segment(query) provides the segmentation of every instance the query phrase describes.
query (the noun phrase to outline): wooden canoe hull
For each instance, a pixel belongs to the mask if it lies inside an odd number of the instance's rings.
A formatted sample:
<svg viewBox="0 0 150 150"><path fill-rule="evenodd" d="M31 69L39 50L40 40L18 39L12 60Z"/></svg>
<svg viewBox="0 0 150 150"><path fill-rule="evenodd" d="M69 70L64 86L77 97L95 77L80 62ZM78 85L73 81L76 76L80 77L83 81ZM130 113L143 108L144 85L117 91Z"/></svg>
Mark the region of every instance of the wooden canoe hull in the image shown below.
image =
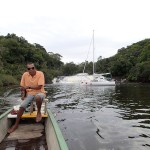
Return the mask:
<svg viewBox="0 0 150 150"><path fill-rule="evenodd" d="M6 117L8 116L8 115L12 109L10 109L1 115L0 116L0 143L1 143L5 136L6 136L8 128L10 128L11 124L12 126L12 121Z"/></svg>
<svg viewBox="0 0 150 150"><path fill-rule="evenodd" d="M52 113L48 108L47 110L47 116L45 116L45 131L46 139L48 150L68 150L68 148L63 136L59 127ZM10 128L12 124L12 119L14 122L14 118L8 119L7 117L8 115L12 109L9 110L1 115L0 116L0 144L5 137L7 133L8 128ZM28 119L28 118L29 117L25 118Z"/></svg>

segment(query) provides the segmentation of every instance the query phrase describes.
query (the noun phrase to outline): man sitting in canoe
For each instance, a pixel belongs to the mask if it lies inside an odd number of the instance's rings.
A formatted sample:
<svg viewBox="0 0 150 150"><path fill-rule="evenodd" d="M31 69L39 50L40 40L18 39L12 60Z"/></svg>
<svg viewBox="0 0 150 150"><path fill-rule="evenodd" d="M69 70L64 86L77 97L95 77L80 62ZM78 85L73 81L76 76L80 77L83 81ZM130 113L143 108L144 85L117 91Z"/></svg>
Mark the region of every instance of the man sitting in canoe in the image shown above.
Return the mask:
<svg viewBox="0 0 150 150"><path fill-rule="evenodd" d="M17 116L15 124L9 129L8 128L8 133L12 133L14 131L18 128L18 126L20 119L29 103L30 103L34 100L36 101L37 109L37 111L36 122L40 122L42 118L41 111L41 106L42 102L46 95L45 93L46 93L44 89L45 80L43 72L39 71L37 71L33 63L27 63L27 69L28 71L23 74L22 77L20 85L21 85L21 91L22 93L26 93L26 97L22 97L23 101L17 114Z"/></svg>

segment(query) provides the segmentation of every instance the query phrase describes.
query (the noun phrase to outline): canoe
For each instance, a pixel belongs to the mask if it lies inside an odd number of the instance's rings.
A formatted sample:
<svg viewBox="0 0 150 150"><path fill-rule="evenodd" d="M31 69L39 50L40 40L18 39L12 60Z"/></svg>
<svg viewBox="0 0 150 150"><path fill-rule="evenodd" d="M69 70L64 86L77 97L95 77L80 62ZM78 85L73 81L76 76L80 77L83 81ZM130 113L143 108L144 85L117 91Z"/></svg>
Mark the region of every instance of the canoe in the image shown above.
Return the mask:
<svg viewBox="0 0 150 150"><path fill-rule="evenodd" d="M50 109L46 109L46 115L42 114L42 120L44 125L45 135L47 145L47 149L50 150L68 150L68 147L66 143L59 127ZM13 109L14 108L10 109L1 115L0 116L0 146L2 142L7 136L9 137L7 133L8 127L9 129L12 125L13 120L14 122L14 118L12 117L8 117ZM35 117L36 112L30 115L29 111L28 113L24 114L22 118L27 121L24 122L26 122L30 119ZM25 140L25 135L27 135L27 132L28 128L27 126L27 130L21 130L21 136L22 140L24 138ZM10 135L16 132L17 132L18 129L17 129L12 133ZM35 134L32 132L29 132L33 134L30 136L33 136ZM21 124L19 124L19 127L21 128ZM30 127L34 128L31 124ZM35 123L33 124L37 124L39 123ZM37 132L38 131L34 132L37 133ZM18 134L19 133L15 134L18 135ZM31 130L33 131L33 129Z"/></svg>

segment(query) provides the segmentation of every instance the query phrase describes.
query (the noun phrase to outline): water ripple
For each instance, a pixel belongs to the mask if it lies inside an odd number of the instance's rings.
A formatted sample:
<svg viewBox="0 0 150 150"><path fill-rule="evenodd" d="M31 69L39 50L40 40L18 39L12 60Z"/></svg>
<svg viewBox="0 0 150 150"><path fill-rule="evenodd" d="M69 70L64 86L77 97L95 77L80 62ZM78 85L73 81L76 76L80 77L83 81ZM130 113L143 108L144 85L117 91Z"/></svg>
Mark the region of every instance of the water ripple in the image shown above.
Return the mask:
<svg viewBox="0 0 150 150"><path fill-rule="evenodd" d="M57 120L70 149L79 149L94 150L103 149L108 150L113 149L126 150L149 150L150 146L150 103L149 96L150 86L145 85L143 86L126 85L113 87L108 87L76 86L70 85L66 86L60 86L46 85L47 97L49 101L47 107L51 109L54 113ZM9 94L4 98L3 94L0 95L0 105L5 99L5 107L1 108L0 113L3 112L13 105L19 103L20 92L15 89L10 92L6 90Z"/></svg>

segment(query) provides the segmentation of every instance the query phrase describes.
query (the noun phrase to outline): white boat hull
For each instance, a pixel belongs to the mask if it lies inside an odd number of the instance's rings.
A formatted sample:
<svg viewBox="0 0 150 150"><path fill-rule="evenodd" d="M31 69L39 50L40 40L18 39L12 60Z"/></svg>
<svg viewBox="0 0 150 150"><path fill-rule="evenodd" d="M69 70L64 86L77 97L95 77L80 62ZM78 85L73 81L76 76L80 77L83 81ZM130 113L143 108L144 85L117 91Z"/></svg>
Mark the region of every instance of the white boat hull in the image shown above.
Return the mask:
<svg viewBox="0 0 150 150"><path fill-rule="evenodd" d="M94 86L115 86L116 84L114 80L109 80L102 75L108 74L110 73L106 73L104 74L97 74L91 75L85 74L81 75L83 74L78 75L77 73L77 75L64 77L63 79L59 80L59 82L55 82L54 84L61 85L68 85L66 84L70 85L72 84L81 85L85 85L89 86L87 85Z"/></svg>
<svg viewBox="0 0 150 150"><path fill-rule="evenodd" d="M104 82L106 83L102 82L91 82L91 85L96 86L115 86L117 84L114 82Z"/></svg>
<svg viewBox="0 0 150 150"><path fill-rule="evenodd" d="M81 85L94 86L115 86L117 84L113 81L105 82L96 82L88 81L84 81L86 82L82 82Z"/></svg>

